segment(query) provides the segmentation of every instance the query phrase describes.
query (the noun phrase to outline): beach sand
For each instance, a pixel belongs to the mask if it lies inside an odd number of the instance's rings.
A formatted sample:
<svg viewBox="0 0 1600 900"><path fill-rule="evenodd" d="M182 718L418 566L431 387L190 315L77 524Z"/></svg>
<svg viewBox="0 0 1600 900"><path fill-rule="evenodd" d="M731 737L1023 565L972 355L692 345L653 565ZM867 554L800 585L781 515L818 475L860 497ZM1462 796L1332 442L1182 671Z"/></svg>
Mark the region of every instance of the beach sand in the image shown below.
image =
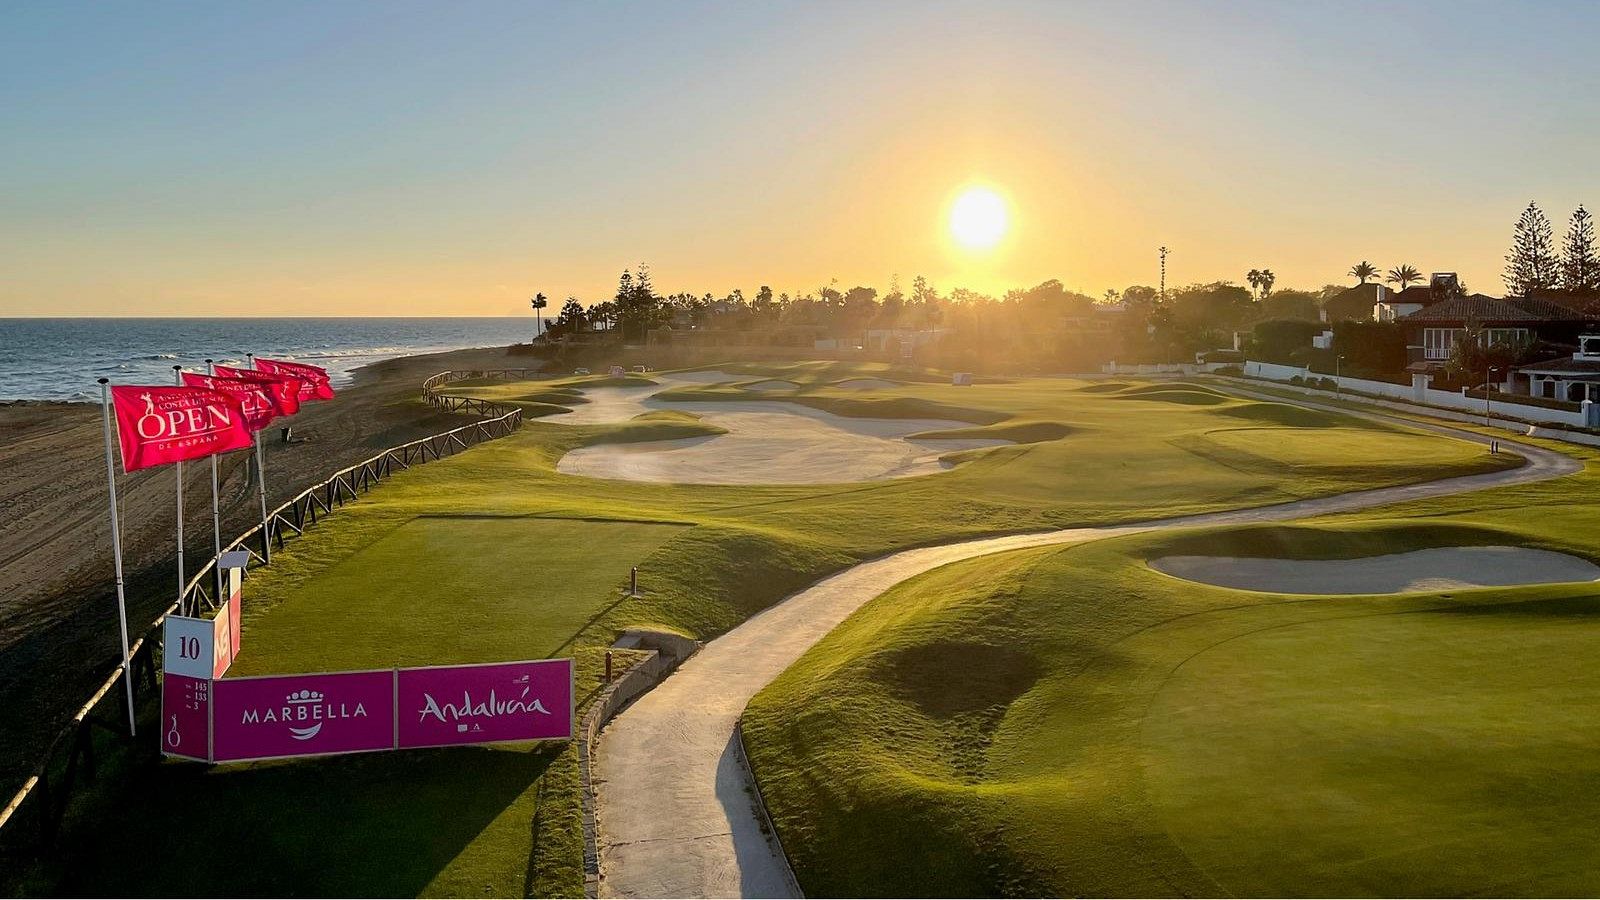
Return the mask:
<svg viewBox="0 0 1600 900"><path fill-rule="evenodd" d="M8 797L41 749L111 667L119 654L100 405L94 404L24 403L0 405L0 608L0 793ZM537 366L537 359L492 348L404 357L364 366L333 401L308 404L291 420L295 443L282 444L276 423L264 433L269 501L273 507L342 467L367 459L382 449L470 422L477 417L438 412L416 401L423 378L449 368L513 368ZM118 476L131 641L176 597L174 469L170 466ZM186 545L191 573L212 553L208 463L185 464ZM223 542L230 541L259 519L259 502L246 474L246 452L222 456Z"/></svg>

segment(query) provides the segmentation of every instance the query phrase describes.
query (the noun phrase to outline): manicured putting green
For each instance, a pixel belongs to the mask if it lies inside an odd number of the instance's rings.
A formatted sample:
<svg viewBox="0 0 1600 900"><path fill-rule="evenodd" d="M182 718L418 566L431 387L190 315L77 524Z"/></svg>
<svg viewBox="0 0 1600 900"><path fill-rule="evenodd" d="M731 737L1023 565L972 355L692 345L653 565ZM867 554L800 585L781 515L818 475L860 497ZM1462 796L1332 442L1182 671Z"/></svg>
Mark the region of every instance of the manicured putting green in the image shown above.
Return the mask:
<svg viewBox="0 0 1600 900"><path fill-rule="evenodd" d="M1189 858L1233 895L1255 896L1388 894L1562 896L1591 894L1600 882L1600 822L1591 803L1600 785L1594 754L1600 735L1600 607L1588 599L1352 618L1288 626L1239 636L1186 661L1156 694L1144 718L1143 777L1163 827Z"/></svg>
<svg viewBox="0 0 1600 900"><path fill-rule="evenodd" d="M292 599L247 622L246 643L234 675L526 659L563 655L569 641L603 609L620 599L632 565L683 531L684 525L533 517L427 516L411 519L304 584Z"/></svg>

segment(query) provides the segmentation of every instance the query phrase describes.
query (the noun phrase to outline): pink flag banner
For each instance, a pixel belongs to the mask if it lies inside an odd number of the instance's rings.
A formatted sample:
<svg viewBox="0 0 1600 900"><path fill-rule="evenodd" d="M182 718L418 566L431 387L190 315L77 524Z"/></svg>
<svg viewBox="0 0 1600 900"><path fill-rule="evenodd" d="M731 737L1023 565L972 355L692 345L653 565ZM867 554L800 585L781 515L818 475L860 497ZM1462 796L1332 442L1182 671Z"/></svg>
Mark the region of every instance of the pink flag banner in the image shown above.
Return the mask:
<svg viewBox="0 0 1600 900"><path fill-rule="evenodd" d="M110 386L124 471L128 472L198 458L251 446L252 440L242 405L234 395L202 386L119 386Z"/></svg>
<svg viewBox="0 0 1600 900"><path fill-rule="evenodd" d="M398 748L434 747L512 741L570 739L573 734L573 661L567 658L506 663L401 669L398 673L397 698L399 713Z"/></svg>
<svg viewBox="0 0 1600 900"><path fill-rule="evenodd" d="M240 369L228 366L216 365L214 369L215 374L220 377L264 385L268 388L277 415L286 416L293 415L299 411L302 379L249 369Z"/></svg>
<svg viewBox="0 0 1600 900"><path fill-rule="evenodd" d="M265 427L278 413L271 386L262 383L196 373L185 372L181 375L186 386L202 388L230 395L237 400L244 414L245 424L249 432L253 433Z"/></svg>
<svg viewBox="0 0 1600 900"><path fill-rule="evenodd" d="M212 760L218 763L394 749L395 743L394 669L362 672L309 674L215 680L212 689Z"/></svg>
<svg viewBox="0 0 1600 900"><path fill-rule="evenodd" d="M300 401L333 399L335 395L327 372L323 368L307 364L256 358L255 363L256 369L262 372L286 376L301 380Z"/></svg>

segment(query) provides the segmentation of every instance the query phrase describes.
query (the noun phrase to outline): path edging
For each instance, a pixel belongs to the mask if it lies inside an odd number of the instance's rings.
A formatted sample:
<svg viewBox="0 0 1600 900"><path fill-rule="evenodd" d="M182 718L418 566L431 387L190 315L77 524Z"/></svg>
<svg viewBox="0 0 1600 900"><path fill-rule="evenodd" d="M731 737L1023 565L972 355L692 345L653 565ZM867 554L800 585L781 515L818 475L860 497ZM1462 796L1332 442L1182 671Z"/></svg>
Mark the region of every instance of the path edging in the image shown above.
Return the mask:
<svg viewBox="0 0 1600 900"><path fill-rule="evenodd" d="M782 861L785 874L794 890L794 895L800 897L805 896L786 850L782 845L781 838L766 804L759 779L756 775L750 763L745 744L743 730L743 712L735 722L734 734L738 760L751 788L752 801L764 824L767 836L776 849L778 858Z"/></svg>
<svg viewBox="0 0 1600 900"><path fill-rule="evenodd" d="M647 655L636 662L602 691L586 711L580 725L577 742L578 746L583 824L585 898L597 898L600 876L594 789L592 777L592 751L600 729L623 708L663 680L684 661L698 651L700 643L684 638L689 645L686 649L677 643L649 650Z"/></svg>

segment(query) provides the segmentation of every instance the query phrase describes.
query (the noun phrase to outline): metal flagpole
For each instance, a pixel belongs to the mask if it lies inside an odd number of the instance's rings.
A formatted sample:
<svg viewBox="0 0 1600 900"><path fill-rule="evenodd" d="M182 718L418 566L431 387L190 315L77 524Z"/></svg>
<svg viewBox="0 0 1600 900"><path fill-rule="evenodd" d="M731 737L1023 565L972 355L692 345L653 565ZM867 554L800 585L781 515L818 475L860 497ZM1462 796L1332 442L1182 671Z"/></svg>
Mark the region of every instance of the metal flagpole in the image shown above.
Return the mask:
<svg viewBox="0 0 1600 900"><path fill-rule="evenodd" d="M183 464L181 460L175 464L176 480L176 530L177 552L177 589L180 615L188 615L185 593L185 584L186 576L184 555L185 551L184 521L185 515L183 493L184 485ZM181 366L174 364L175 384L180 387L183 385Z"/></svg>
<svg viewBox="0 0 1600 900"><path fill-rule="evenodd" d="M215 601L219 606L223 599L223 578L220 562L221 551L220 534L219 481L217 454L212 454L210 458L211 496L215 554L213 564L216 588ZM206 362L208 376L214 375L214 367L213 360L208 358Z"/></svg>
<svg viewBox="0 0 1600 900"><path fill-rule="evenodd" d="M264 457L260 428L253 433L254 440L257 470L258 493L261 510L263 561L266 565L271 565L271 536L269 524L267 496L265 484ZM246 353L248 368L254 369L254 353Z"/></svg>
<svg viewBox="0 0 1600 900"><path fill-rule="evenodd" d="M102 400L105 448L111 528L123 667L127 701L128 722L131 737L136 733L133 687L127 630L122 562L111 429L111 411L108 379L101 377L98 381L102 388Z"/></svg>

